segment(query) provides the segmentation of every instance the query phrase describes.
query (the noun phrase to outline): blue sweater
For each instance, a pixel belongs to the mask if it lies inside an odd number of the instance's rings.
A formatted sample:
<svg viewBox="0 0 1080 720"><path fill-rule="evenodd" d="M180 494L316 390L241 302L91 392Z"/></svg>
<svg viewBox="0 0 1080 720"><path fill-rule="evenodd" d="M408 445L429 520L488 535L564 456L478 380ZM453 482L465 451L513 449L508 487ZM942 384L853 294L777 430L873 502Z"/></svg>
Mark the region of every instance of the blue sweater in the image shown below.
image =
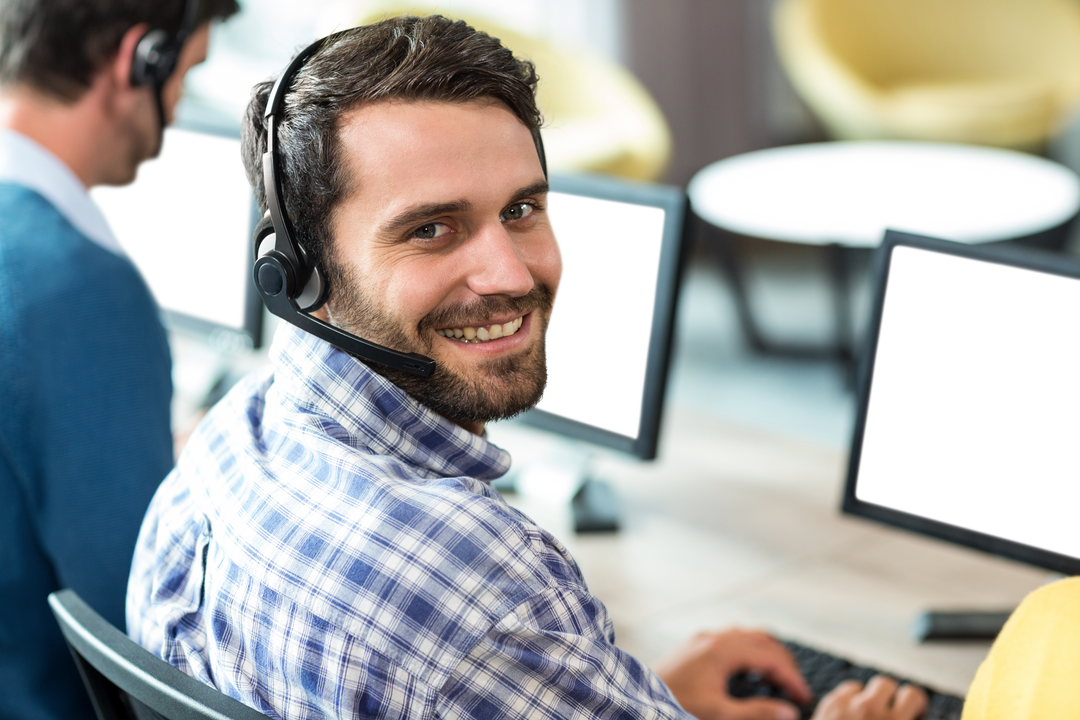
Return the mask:
<svg viewBox="0 0 1080 720"><path fill-rule="evenodd" d="M173 464L170 423L171 367L167 338L155 303L139 273L128 259L115 255L82 235L51 205L35 192L11 183L0 183L0 689L0 717L28 720L93 717L87 697L45 597L53 590L70 586L107 619L123 630L125 589L136 537L150 498Z"/></svg>

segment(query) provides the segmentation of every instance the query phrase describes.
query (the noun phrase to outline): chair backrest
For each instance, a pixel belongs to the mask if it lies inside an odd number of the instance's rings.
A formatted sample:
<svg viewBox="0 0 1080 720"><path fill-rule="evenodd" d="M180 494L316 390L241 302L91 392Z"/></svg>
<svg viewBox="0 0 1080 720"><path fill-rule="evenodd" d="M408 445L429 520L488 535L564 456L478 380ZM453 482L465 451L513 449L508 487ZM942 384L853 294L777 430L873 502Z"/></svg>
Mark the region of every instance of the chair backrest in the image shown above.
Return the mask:
<svg viewBox="0 0 1080 720"><path fill-rule="evenodd" d="M67 589L49 594L49 603L72 653L100 720L266 720L266 716L188 675L147 651L101 617L72 590Z"/></svg>
<svg viewBox="0 0 1080 720"><path fill-rule="evenodd" d="M1080 6L1070 0L783 0L777 4L773 31L781 62L792 84L834 137L841 139L911 139L968 142L1035 150L1072 118L1080 99Z"/></svg>

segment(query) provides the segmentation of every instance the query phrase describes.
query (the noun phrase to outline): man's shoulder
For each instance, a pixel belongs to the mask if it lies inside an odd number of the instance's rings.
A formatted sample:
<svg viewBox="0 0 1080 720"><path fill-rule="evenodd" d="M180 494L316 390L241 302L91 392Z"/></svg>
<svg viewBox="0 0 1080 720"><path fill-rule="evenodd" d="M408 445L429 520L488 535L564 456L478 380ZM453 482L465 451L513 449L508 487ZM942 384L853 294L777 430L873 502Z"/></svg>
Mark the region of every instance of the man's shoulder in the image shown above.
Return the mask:
<svg viewBox="0 0 1080 720"><path fill-rule="evenodd" d="M460 607L463 603L482 613L481 624L494 623L514 607L554 584L580 582L580 573L562 543L505 502L491 486L472 477L422 477L398 459L353 448L320 456L318 448L309 448L304 467L283 469L277 462L262 466L261 489L247 488L241 496L220 497L223 512L235 511L226 531L239 559L289 596L312 608L331 587L338 608L347 608L339 619L349 626L351 608L384 601L387 587L409 590L415 582L435 606ZM307 483L300 476L314 471L320 481Z"/></svg>
<svg viewBox="0 0 1080 720"><path fill-rule="evenodd" d="M213 544L230 569L213 585L228 605L234 592L242 595L245 608L269 591L277 602L287 601L316 624L351 637L425 675L449 671L480 639L517 607L555 588L587 592L577 566L562 543L505 502L489 485L470 477L428 477L398 459L349 446L321 430L306 433L307 445L288 447L265 443L275 420L263 418L265 392L273 382L264 377L250 378L207 419L231 430L196 433L173 475L156 498L150 514L174 530L157 529L168 537L184 535L179 523L201 524L206 516ZM432 649L422 657L404 657L402 648L415 648L419 644ZM249 439L221 442L222 432L244 433ZM196 563L199 554L193 548L185 556Z"/></svg>
<svg viewBox="0 0 1080 720"><path fill-rule="evenodd" d="M13 315L12 322L28 314L48 314L52 323L64 323L64 317L76 317L79 328L93 319L115 321L126 314L138 312L140 322L150 305L149 297L133 266L87 238L54 206L36 191L17 185L0 183L0 284L9 288L5 302L0 302L0 308Z"/></svg>
<svg viewBox="0 0 1080 720"><path fill-rule="evenodd" d="M0 231L6 246L21 249L25 253L44 258L49 258L77 253L87 258L120 259L92 241L76 228L60 210L36 190L9 182L0 181L0 217L4 218Z"/></svg>
<svg viewBox="0 0 1080 720"><path fill-rule="evenodd" d="M3 230L6 235L18 239L34 235L46 237L56 236L82 235L78 231L53 204L36 190L13 182L0 181L0 211L5 219Z"/></svg>

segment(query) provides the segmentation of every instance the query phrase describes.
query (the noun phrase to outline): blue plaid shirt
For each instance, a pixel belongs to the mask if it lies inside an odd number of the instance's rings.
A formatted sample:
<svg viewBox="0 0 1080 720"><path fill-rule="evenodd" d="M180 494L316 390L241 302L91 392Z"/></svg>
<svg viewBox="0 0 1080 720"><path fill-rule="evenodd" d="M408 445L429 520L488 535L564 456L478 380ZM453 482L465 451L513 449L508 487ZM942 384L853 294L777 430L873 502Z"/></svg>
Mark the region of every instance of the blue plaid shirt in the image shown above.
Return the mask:
<svg viewBox="0 0 1080 720"><path fill-rule="evenodd" d="M573 558L558 540L506 503L488 483L508 470L509 454L435 414L353 358L303 331L282 325L272 349L272 368L246 378L207 416L155 496L142 527L129 584L127 615L130 636L171 664L274 718L686 718L665 685L652 671L614 645L612 624L604 605L590 593Z"/></svg>

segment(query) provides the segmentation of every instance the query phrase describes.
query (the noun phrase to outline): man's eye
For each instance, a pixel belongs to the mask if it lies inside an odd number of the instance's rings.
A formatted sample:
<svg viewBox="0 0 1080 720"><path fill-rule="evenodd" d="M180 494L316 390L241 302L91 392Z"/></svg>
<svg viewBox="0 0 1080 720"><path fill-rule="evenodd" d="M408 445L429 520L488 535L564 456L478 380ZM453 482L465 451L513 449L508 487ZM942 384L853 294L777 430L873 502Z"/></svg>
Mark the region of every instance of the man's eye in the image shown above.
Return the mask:
<svg viewBox="0 0 1080 720"><path fill-rule="evenodd" d="M443 223L430 223L416 229L413 233L413 237L420 239L433 239L450 232L449 227Z"/></svg>
<svg viewBox="0 0 1080 720"><path fill-rule="evenodd" d="M535 208L531 203L517 203L508 207L500 216L500 220L504 222L522 219L530 215L534 212Z"/></svg>

